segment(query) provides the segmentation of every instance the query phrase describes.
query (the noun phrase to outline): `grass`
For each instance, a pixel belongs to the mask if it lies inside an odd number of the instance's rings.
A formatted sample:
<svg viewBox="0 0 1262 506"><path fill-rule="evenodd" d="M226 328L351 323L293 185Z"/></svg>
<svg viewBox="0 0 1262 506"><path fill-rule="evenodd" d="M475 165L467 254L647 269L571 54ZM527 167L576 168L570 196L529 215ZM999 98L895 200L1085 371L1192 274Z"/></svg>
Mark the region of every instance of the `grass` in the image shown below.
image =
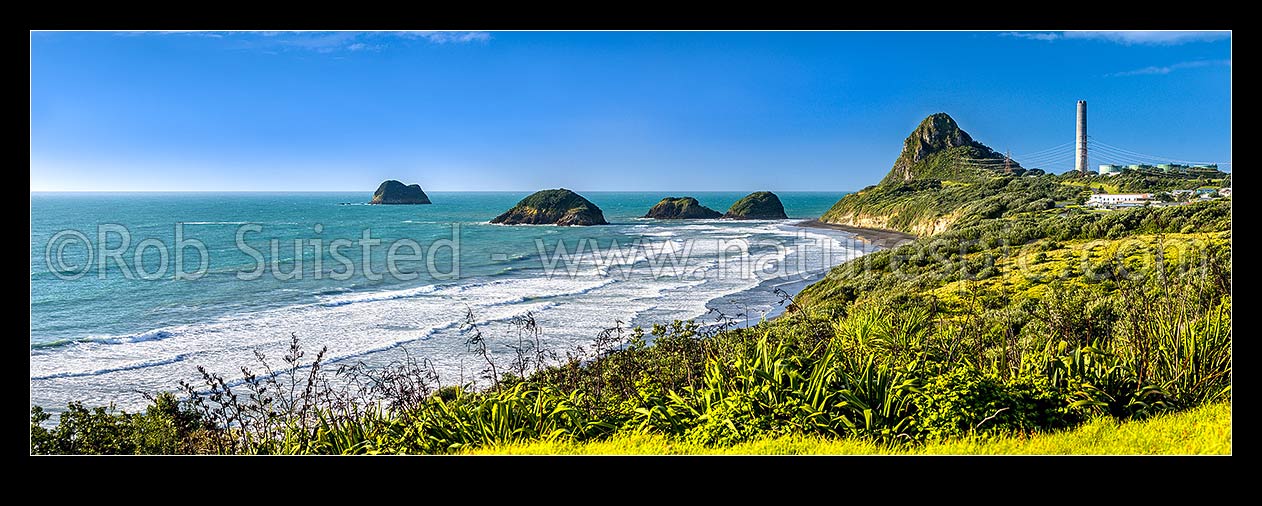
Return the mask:
<svg viewBox="0 0 1262 506"><path fill-rule="evenodd" d="M995 264L1001 275L981 280L953 281L931 291L947 298L952 294L965 293L970 285L988 288L1006 287L1013 291L1037 297L1043 295L1047 283L1058 278L1080 284L1093 284L1099 280L1084 280L1078 277L1085 266L1112 261L1131 269L1151 268L1160 261L1173 262L1191 256L1202 254L1213 245L1230 244L1231 231L1183 234L1144 234L1115 239L1078 240L1062 242L1053 251L1040 248L1047 240L1028 244L1011 255L998 258ZM1163 253L1159 261L1157 251ZM1075 278L1065 278L1072 274Z"/></svg>
<svg viewBox="0 0 1262 506"><path fill-rule="evenodd" d="M1094 180L1090 181L1061 181L1061 184L1072 186L1088 188L1099 188L1103 187L1106 192L1111 193L1122 193L1120 187L1116 184Z"/></svg>
<svg viewBox="0 0 1262 506"><path fill-rule="evenodd" d="M790 436L756 441L724 447L710 447L652 435L619 436L609 440L589 443L545 442L482 448L465 452L472 455L879 455L1228 455L1232 452L1230 402L1204 405L1187 411L1157 416L1143 421L1116 422L1113 418L1099 418L1073 430L1029 437L1011 436L982 440L958 440L913 447L894 447L858 440Z"/></svg>

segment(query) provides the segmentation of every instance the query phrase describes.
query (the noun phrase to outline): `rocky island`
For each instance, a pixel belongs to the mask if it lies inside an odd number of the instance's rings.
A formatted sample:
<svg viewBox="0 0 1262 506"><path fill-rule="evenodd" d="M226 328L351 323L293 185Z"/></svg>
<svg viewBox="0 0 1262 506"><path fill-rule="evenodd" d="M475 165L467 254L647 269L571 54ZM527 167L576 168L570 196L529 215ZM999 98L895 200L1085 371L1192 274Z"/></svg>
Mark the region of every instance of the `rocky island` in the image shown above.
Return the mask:
<svg viewBox="0 0 1262 506"><path fill-rule="evenodd" d="M374 193L370 204L399 205L431 204L431 201L418 184L406 185L396 180L387 180L381 184Z"/></svg>
<svg viewBox="0 0 1262 506"><path fill-rule="evenodd" d="M722 217L722 213L701 205L694 197L668 197L662 199L648 211L644 218L665 219L716 219Z"/></svg>
<svg viewBox="0 0 1262 506"><path fill-rule="evenodd" d="M552 224L561 226L580 225L606 225L602 210L587 199L570 190L562 189L543 190L530 195L520 201L511 209L491 220L492 224Z"/></svg>
<svg viewBox="0 0 1262 506"><path fill-rule="evenodd" d="M761 191L747 195L732 205L723 217L728 219L745 220L768 219L788 219L779 197L771 192Z"/></svg>

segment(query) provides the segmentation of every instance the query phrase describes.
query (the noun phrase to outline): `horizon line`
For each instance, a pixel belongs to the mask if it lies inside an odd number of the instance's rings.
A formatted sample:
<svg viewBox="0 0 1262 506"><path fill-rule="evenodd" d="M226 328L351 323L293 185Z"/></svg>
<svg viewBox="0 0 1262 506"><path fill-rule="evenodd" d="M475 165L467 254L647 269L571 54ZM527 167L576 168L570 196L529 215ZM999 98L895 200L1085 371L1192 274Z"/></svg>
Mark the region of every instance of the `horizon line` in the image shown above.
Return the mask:
<svg viewBox="0 0 1262 506"><path fill-rule="evenodd" d="M702 190L577 190L561 187L532 190L424 190L428 193L509 193L532 192L564 188L577 192L579 191L597 193L707 193L730 192L765 191L792 193L819 193L854 192L859 190L754 190L738 189ZM30 190L30 193L358 193L362 192L371 194L374 190Z"/></svg>

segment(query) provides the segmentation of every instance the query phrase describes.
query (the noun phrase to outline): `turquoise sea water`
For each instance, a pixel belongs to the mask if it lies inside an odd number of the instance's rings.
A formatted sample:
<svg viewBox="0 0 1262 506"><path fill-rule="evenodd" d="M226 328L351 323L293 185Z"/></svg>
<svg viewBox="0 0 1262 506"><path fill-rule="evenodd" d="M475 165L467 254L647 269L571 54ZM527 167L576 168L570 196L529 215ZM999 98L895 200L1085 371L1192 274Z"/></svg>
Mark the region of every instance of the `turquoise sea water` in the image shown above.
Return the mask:
<svg viewBox="0 0 1262 506"><path fill-rule="evenodd" d="M821 215L844 193L779 193L791 220L763 221L698 220L658 221L639 218L666 193L582 192L602 209L611 225L594 227L494 226L487 221L516 203L527 192L431 193L432 206L367 206L367 193L31 193L31 388L34 403L57 409L70 400L134 407L144 403L137 391L173 390L180 379L195 379L198 364L228 375L251 362L254 350L279 358L293 332L312 350L327 344L332 361L385 362L403 352L432 359L445 376L470 378L473 366L458 325L470 310L492 336L491 350L507 361L508 349L493 336L507 333L507 319L531 312L542 326L544 346L558 351L589 343L599 330L620 321L632 325L702 317L711 308L753 322L778 310L774 287L796 291L832 266L873 249L844 232L794 227L792 223ZM690 193L707 206L723 211L743 193ZM205 247L206 269L197 279L176 279L176 257L185 273L197 274L203 257L196 243ZM381 241L364 255L363 234ZM350 243L334 255L328 246L340 239ZM396 243L392 275L387 248ZM177 249L177 230L187 246ZM570 254L569 261L556 257L561 250Z"/></svg>

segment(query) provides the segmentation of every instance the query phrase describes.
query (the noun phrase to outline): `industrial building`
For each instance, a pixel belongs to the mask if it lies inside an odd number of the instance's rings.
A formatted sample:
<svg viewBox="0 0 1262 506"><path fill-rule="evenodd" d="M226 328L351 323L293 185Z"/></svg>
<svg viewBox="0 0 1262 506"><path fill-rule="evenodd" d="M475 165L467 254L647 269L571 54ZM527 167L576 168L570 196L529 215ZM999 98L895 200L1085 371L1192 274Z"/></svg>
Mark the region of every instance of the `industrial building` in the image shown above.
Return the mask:
<svg viewBox="0 0 1262 506"><path fill-rule="evenodd" d="M1175 163L1170 163L1166 164L1158 164L1152 169L1154 170L1166 173L1210 172L1219 170L1217 164L1187 165Z"/></svg>
<svg viewBox="0 0 1262 506"><path fill-rule="evenodd" d="M1111 164L1100 164L1097 172L1101 175L1113 176L1121 174L1123 171L1123 167Z"/></svg>
<svg viewBox="0 0 1262 506"><path fill-rule="evenodd" d="M1155 173L1156 172L1175 174L1185 174L1195 172L1218 172L1218 164L1188 165L1173 163L1155 165L1141 164L1118 165L1116 164L1101 164L1098 168L1098 174L1111 176L1120 174L1126 171Z"/></svg>
<svg viewBox="0 0 1262 506"><path fill-rule="evenodd" d="M1144 193L1140 194L1094 194L1090 196L1085 204L1090 207L1135 207L1142 206L1148 203L1152 200L1152 194Z"/></svg>

